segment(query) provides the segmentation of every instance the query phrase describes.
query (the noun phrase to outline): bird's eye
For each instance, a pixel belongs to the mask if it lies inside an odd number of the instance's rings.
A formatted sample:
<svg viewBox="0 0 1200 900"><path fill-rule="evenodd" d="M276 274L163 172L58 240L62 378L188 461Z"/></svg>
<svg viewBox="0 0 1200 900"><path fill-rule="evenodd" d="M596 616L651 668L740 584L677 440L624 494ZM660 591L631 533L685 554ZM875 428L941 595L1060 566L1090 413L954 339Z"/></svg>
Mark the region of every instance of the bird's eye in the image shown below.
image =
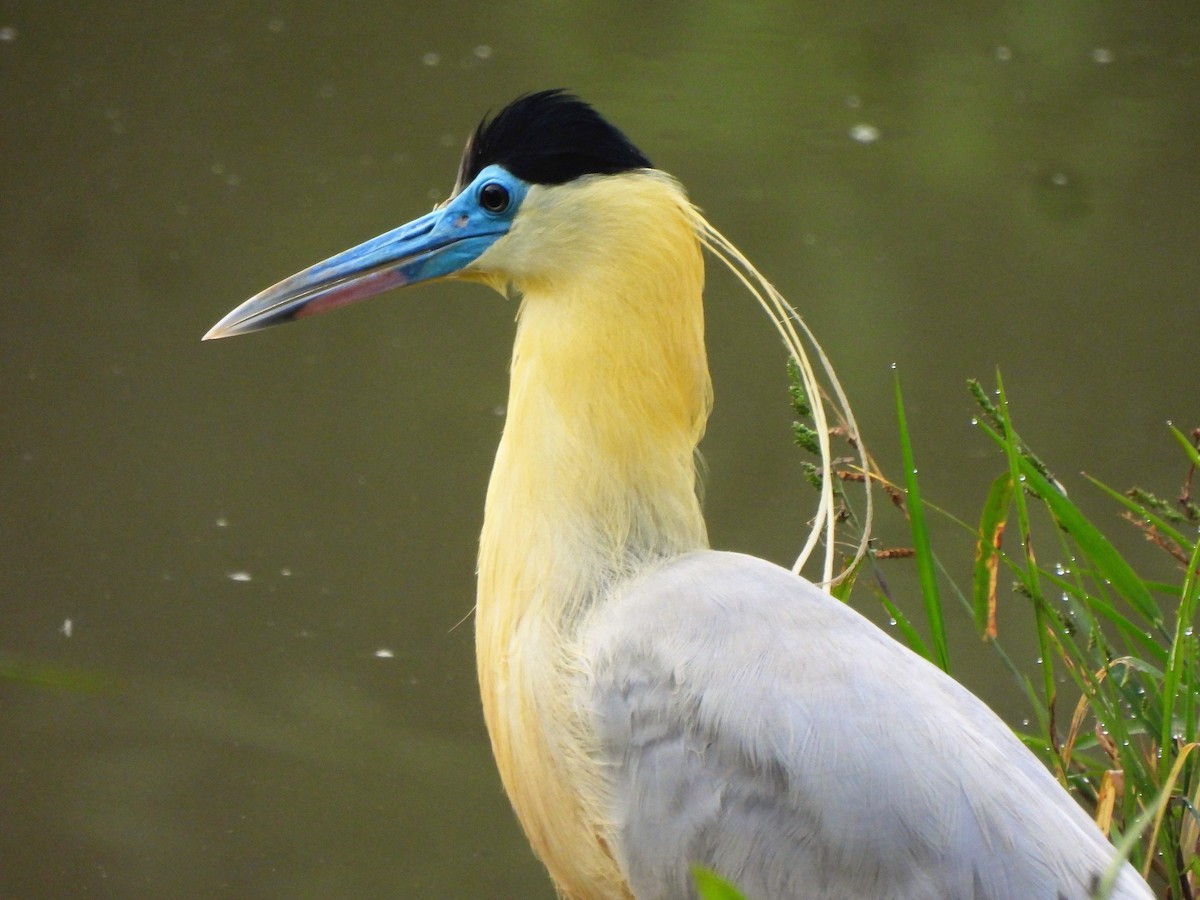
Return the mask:
<svg viewBox="0 0 1200 900"><path fill-rule="evenodd" d="M508 208L510 201L510 195L508 189L496 182L488 182L481 187L479 194L479 202L486 211L493 213L502 213Z"/></svg>

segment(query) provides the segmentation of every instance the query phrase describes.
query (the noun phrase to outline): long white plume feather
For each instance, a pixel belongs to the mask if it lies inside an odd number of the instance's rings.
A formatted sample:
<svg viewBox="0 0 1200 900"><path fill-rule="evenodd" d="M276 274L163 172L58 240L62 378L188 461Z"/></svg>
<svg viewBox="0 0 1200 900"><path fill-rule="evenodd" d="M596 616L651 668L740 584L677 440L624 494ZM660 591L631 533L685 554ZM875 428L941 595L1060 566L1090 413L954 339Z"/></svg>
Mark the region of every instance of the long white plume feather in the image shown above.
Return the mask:
<svg viewBox="0 0 1200 900"><path fill-rule="evenodd" d="M800 314L730 241L706 221L698 210L694 210L698 233L703 244L732 271L767 313L799 369L804 389L810 402L818 439L823 472L818 509L803 547L792 568L798 575L824 536L823 584L832 585L854 569L867 552L873 518L873 505L868 454L851 407L835 371L823 349ZM829 421L825 405L827 395L809 357L810 349L832 392L836 416L841 420L857 453L865 485L865 508L861 532L852 560L838 575L834 575L837 518L834 502L833 480L834 476Z"/></svg>

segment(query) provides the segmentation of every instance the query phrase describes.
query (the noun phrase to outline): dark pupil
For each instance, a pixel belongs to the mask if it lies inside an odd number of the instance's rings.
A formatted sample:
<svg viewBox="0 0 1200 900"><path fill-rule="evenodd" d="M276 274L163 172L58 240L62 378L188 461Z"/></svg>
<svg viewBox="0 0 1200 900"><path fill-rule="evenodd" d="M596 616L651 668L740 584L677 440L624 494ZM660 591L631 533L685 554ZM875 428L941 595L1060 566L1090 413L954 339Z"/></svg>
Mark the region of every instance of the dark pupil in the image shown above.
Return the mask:
<svg viewBox="0 0 1200 900"><path fill-rule="evenodd" d="M492 182L483 186L480 193L480 202L485 209L491 212L503 212L509 204L509 193L502 185Z"/></svg>

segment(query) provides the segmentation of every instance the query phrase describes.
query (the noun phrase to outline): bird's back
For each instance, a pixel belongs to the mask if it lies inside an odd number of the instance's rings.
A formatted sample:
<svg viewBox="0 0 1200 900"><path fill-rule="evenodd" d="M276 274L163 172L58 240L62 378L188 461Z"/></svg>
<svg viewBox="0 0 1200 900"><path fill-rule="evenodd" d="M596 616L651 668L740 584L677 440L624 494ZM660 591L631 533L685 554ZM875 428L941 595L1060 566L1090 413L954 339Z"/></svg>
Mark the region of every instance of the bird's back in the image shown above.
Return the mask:
<svg viewBox="0 0 1200 900"><path fill-rule="evenodd" d="M582 636L581 659L590 660L576 688L599 736L595 760L606 779L617 858L639 900L692 897L690 865L705 864L738 884L752 900L792 898L1085 898L1115 852L1093 823L998 717L967 690L830 595L775 565L744 555L705 551L684 555L636 582L599 610ZM1144 882L1126 865L1114 897L1152 897Z"/></svg>

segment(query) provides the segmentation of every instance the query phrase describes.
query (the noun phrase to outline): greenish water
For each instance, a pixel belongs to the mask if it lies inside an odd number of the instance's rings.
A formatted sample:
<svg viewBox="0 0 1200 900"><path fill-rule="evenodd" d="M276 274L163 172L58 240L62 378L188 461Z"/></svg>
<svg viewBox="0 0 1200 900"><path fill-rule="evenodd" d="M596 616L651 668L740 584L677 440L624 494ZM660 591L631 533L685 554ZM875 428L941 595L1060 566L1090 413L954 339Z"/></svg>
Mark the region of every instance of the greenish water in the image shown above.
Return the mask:
<svg viewBox="0 0 1200 900"><path fill-rule="evenodd" d="M1120 487L1135 479L1170 496L1181 474L1162 422L1200 425L1195 359L1200 341L1200 18L1187 2L945 4L910 13L893 4L688 3L162 4L0 0L0 377L4 386L0 435L0 658L49 668L67 688L0 680L0 897L552 897L498 787L480 718L470 645L473 559L487 473L500 426L514 307L480 288L438 285L251 338L201 345L198 337L235 303L307 264L426 211L451 185L460 144L482 114L530 88L571 86L625 129L658 165L680 177L709 216L800 307L838 365L877 456L896 473L891 363L901 371L927 497L973 518L996 467L961 384L1001 365L1022 433L1098 516L1110 508L1074 476L1080 467ZM809 510L789 432L782 354L768 325L727 276L713 272L707 313L718 404L705 448L713 543L789 561ZM1016 721L1023 702L982 650L973 669L968 623L957 622L959 675ZM965 573L970 543L939 523L949 561ZM903 593L913 583L899 568L888 573ZM884 521L884 539L904 540L897 523Z"/></svg>

